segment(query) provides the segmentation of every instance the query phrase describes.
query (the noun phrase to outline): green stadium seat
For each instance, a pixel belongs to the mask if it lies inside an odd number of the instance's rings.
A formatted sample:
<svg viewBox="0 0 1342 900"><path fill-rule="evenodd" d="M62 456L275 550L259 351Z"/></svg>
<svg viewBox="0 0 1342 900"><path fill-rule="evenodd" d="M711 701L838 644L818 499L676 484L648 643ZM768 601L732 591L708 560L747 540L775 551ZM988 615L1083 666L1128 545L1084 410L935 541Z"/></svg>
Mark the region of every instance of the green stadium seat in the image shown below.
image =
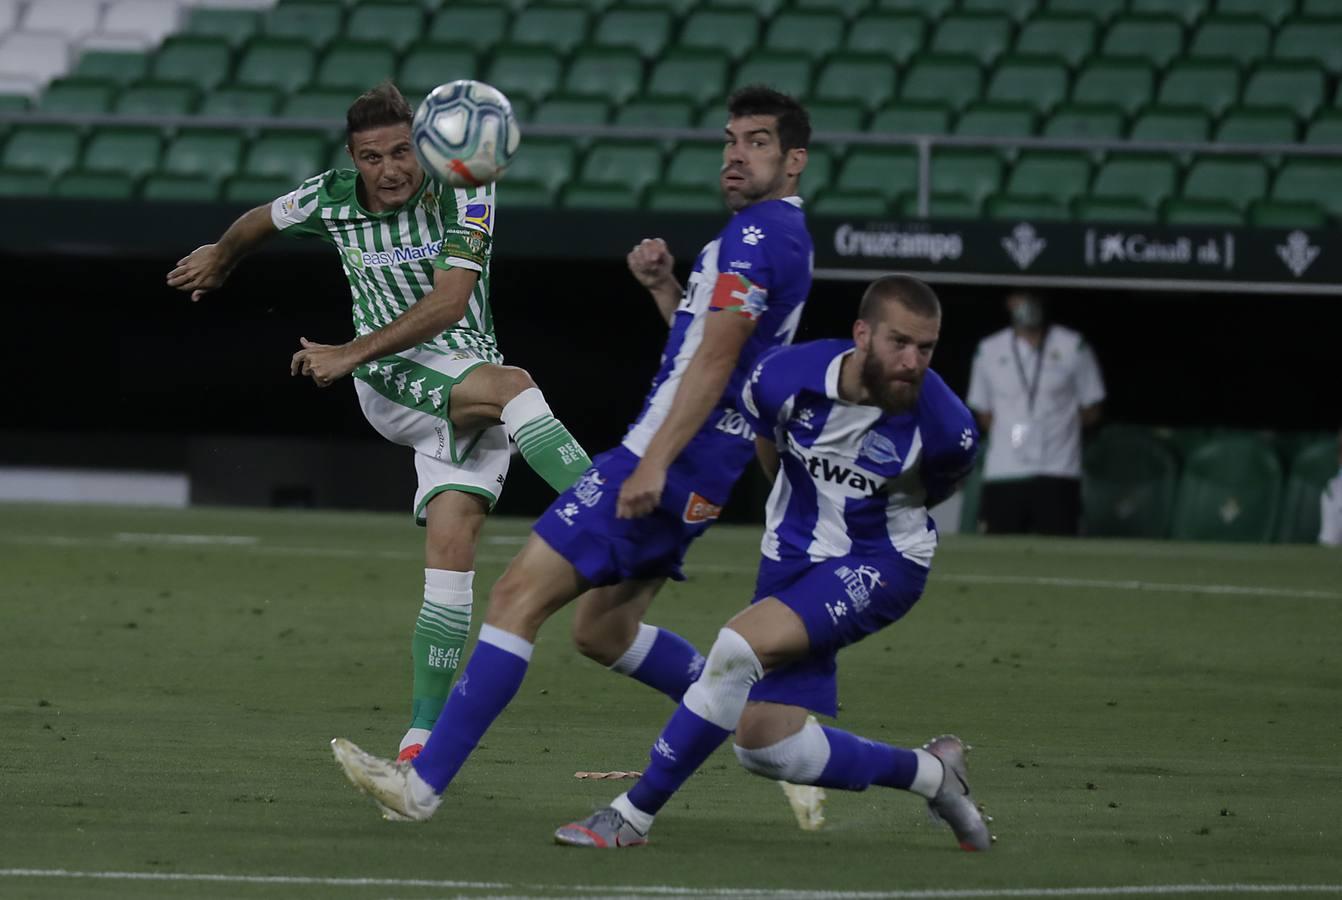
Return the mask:
<svg viewBox="0 0 1342 900"><path fill-rule="evenodd" d="M123 175L81 170L74 170L66 173L54 182L54 196L87 199L123 200L131 198L135 192L135 181Z"/></svg>
<svg viewBox="0 0 1342 900"><path fill-rule="evenodd" d="M1306 17L1334 18L1342 18L1342 3L1337 0L1301 0L1300 14Z"/></svg>
<svg viewBox="0 0 1342 900"><path fill-rule="evenodd" d="M344 10L342 5L322 2L285 2L275 6L263 16L262 33L273 38L296 40L315 48L323 47L342 33Z"/></svg>
<svg viewBox="0 0 1342 900"><path fill-rule="evenodd" d="M476 52L466 45L426 42L415 45L402 57L397 76L397 84L412 103L441 84L455 80L470 78L476 75L479 62Z"/></svg>
<svg viewBox="0 0 1342 900"><path fill-rule="evenodd" d="M281 112L285 117L307 119L324 119L336 124L343 125L348 109L357 94L348 90L311 89L296 92L285 98Z"/></svg>
<svg viewBox="0 0 1342 900"><path fill-rule="evenodd" d="M507 32L509 16L506 8L501 4L452 5L436 13L430 23L427 39L438 42L467 44L481 52L502 43Z"/></svg>
<svg viewBox="0 0 1342 900"><path fill-rule="evenodd" d="M1206 19L1198 26L1191 40L1187 58L1203 60L1210 59L1230 61L1237 64L1264 59L1267 55L1271 39L1271 29L1264 20L1252 16L1214 16Z"/></svg>
<svg viewBox="0 0 1342 900"><path fill-rule="evenodd" d="M989 81L985 99L1001 102L1017 102L1030 104L1039 114L1047 114L1065 98L1070 86L1070 78L1066 66L1049 57L1034 57L1011 56L1004 58Z"/></svg>
<svg viewBox="0 0 1342 900"><path fill-rule="evenodd" d="M1160 104L1171 106L1197 106L1213 117L1218 117L1238 100L1240 85L1239 71L1234 65L1226 63L1186 62L1172 66L1163 79L1157 98Z"/></svg>
<svg viewBox="0 0 1342 900"><path fill-rule="evenodd" d="M971 104L962 112L956 124L955 131L956 135L986 137L1031 137L1036 130L1037 118L1035 110L1031 105L1023 103L986 101Z"/></svg>
<svg viewBox="0 0 1342 900"><path fill-rule="evenodd" d="M616 8L608 11L599 17L593 36L595 43L603 46L633 49L646 59L653 60L658 58L670 43L674 22L668 11L645 8Z"/></svg>
<svg viewBox="0 0 1342 900"><path fill-rule="evenodd" d="M176 35L166 39L153 59L152 72L155 79L165 81L178 81L192 84L202 91L211 90L227 80L231 65L232 50L226 39L219 37Z"/></svg>
<svg viewBox="0 0 1342 900"><path fill-rule="evenodd" d="M1311 202L1318 203L1333 219L1342 219L1342 191L1328 186L1342 185L1342 159L1309 159L1291 158L1282 163L1272 187L1271 198L1278 200Z"/></svg>
<svg viewBox="0 0 1342 900"><path fill-rule="evenodd" d="M554 204L554 196L552 191L544 185L536 182L515 179L510 171L506 181L497 188L496 203L506 209L515 208L551 208Z"/></svg>
<svg viewBox="0 0 1342 900"><path fill-rule="evenodd" d="M530 137L521 147L508 168L507 180L521 180L538 183L553 192L573 177L577 166L577 149L570 140L541 137Z"/></svg>
<svg viewBox="0 0 1342 900"><path fill-rule="evenodd" d="M199 112L203 116L262 118L274 115L278 110L281 98L280 92L272 88L247 88L234 87L220 89L207 93L203 99Z"/></svg>
<svg viewBox="0 0 1342 900"><path fill-rule="evenodd" d="M852 54L844 53L833 58L822 67L816 79L812 97L812 103L824 103L852 100L863 104L867 110L873 110L891 100L895 93L896 71L894 65L887 58L871 54Z"/></svg>
<svg viewBox="0 0 1342 900"><path fill-rule="evenodd" d="M50 176L58 176L75 166L79 155L81 142L78 127L63 125L20 125L15 128L4 145L0 166L7 170L29 170L40 171Z"/></svg>
<svg viewBox="0 0 1342 900"><path fill-rule="evenodd" d="M137 178L157 168L162 149L162 136L157 128L138 126L117 126L98 129L87 141L82 160L82 168L89 172L112 173L121 175L131 179Z"/></svg>
<svg viewBox="0 0 1342 900"><path fill-rule="evenodd" d="M1000 15L967 13L946 16L935 26L929 47L930 52L942 54L963 54L971 57L983 66L991 66L1009 45L1012 32L1012 23L1008 17Z"/></svg>
<svg viewBox="0 0 1342 900"><path fill-rule="evenodd" d="M37 106L43 113L58 113L75 115L104 114L110 112L115 91L115 83L81 77L55 79L46 87Z"/></svg>
<svg viewBox="0 0 1342 900"><path fill-rule="evenodd" d="M873 13L857 18L850 26L844 49L856 53L882 53L902 67L923 47L927 29L923 19L916 15L882 14Z"/></svg>
<svg viewBox="0 0 1342 900"><path fill-rule="evenodd" d="M1108 30L1100 50L1105 56L1139 59L1159 68L1163 68L1182 53L1184 37L1182 24L1177 19L1167 16L1125 16L1114 21Z"/></svg>
<svg viewBox="0 0 1342 900"><path fill-rule="evenodd" d="M1067 221L1071 219L1069 204L1053 198L1044 196L1022 196L1011 194L1002 194L989 197L984 205L985 214L991 219L1001 221Z"/></svg>
<svg viewBox="0 0 1342 900"><path fill-rule="evenodd" d="M609 123L611 113L610 104L600 96L557 94L538 104L527 121L538 124L557 125L603 125Z"/></svg>
<svg viewBox="0 0 1342 900"><path fill-rule="evenodd" d="M786 4L786 0L626 0L626 5L650 5L668 9L678 16L684 16L696 8L736 11L750 10L761 16L769 17L774 15Z"/></svg>
<svg viewBox="0 0 1342 900"><path fill-rule="evenodd" d="M643 62L637 52L626 48L592 48L581 51L573 58L564 81L564 88L567 92L583 94L599 94L607 97L617 104L623 103L640 92L642 86Z"/></svg>
<svg viewBox="0 0 1342 900"><path fill-rule="evenodd" d="M839 16L848 19L865 10L869 5L870 0L792 0L793 8L805 12L816 12Z"/></svg>
<svg viewBox="0 0 1342 900"><path fill-rule="evenodd" d="M262 37L254 39L243 53L239 61L234 81L237 86L252 87L269 87L285 92L291 92L311 82L317 56L311 45L299 39Z"/></svg>
<svg viewBox="0 0 1342 900"><path fill-rule="evenodd" d="M1124 111L1116 106L1104 104L1074 104L1060 106L1044 124L1041 135L1052 138L1082 138L1115 139L1123 136L1125 119Z"/></svg>
<svg viewBox="0 0 1342 900"><path fill-rule="evenodd" d="M873 10L882 12L917 13L931 21L937 21L946 15L955 5L955 0L873 0Z"/></svg>
<svg viewBox="0 0 1342 900"><path fill-rule="evenodd" d="M250 174L242 174L228 179L224 184L221 197L224 202L253 206L271 201L293 190L298 182L279 176L262 177Z"/></svg>
<svg viewBox="0 0 1342 900"><path fill-rule="evenodd" d="M1257 158L1241 158L1221 156L1198 159L1189 169L1185 178L1182 196L1187 199L1223 201L1242 214L1250 203L1267 195L1269 174L1267 166Z"/></svg>
<svg viewBox="0 0 1342 900"><path fill-rule="evenodd" d="M551 48L567 55L586 40L589 27L588 13L585 9L573 6L537 5L524 8L513 20L509 36L510 42L517 45L537 45Z"/></svg>
<svg viewBox="0 0 1342 900"><path fill-rule="evenodd" d="M338 41L331 44L318 67L312 84L314 88L342 89L350 93L350 102L362 92L393 76L396 70L396 54L390 45L359 41Z"/></svg>
<svg viewBox="0 0 1342 900"><path fill-rule="evenodd" d="M1209 116L1199 108L1164 106L1157 105L1149 108L1134 119L1129 136L1132 140L1145 141L1202 142L1208 139L1211 127Z"/></svg>
<svg viewBox="0 0 1342 900"><path fill-rule="evenodd" d="M833 182L835 168L834 155L828 150L818 146L808 147L808 159L799 184L799 194L808 201L820 190Z"/></svg>
<svg viewBox="0 0 1342 900"><path fill-rule="evenodd" d="M1051 14L1069 14L1084 15L1100 22L1107 22L1126 8L1127 0L1047 0L1046 11Z"/></svg>
<svg viewBox="0 0 1342 900"><path fill-rule="evenodd" d="M104 50L86 50L80 57L71 74L77 77L95 79L123 86L143 78L147 75L149 63L149 55L139 52Z"/></svg>
<svg viewBox="0 0 1342 900"><path fill-rule="evenodd" d="M546 49L508 46L497 50L484 80L502 91L511 98L515 96L534 102L540 101L557 90L561 81L562 61L558 55Z"/></svg>
<svg viewBox="0 0 1342 900"><path fill-rule="evenodd" d="M759 21L753 12L743 11L720 11L701 9L689 15L684 22L679 41L681 47L716 51L733 60L738 60L748 51L757 46L759 33Z"/></svg>
<svg viewBox="0 0 1342 900"><path fill-rule="evenodd" d="M147 176L140 184L140 198L151 201L181 201L212 202L217 200L220 194L218 180L209 177L165 174L154 174Z"/></svg>
<svg viewBox="0 0 1342 900"><path fill-rule="evenodd" d="M1319 114L1310 125L1306 134L1305 142L1312 144L1342 145L1342 110L1328 110Z"/></svg>
<svg viewBox="0 0 1342 900"><path fill-rule="evenodd" d="M864 130L867 115L866 108L861 104L854 101L832 101L822 104L812 104L809 109L812 127L815 132L825 133L834 132L854 132Z"/></svg>
<svg viewBox="0 0 1342 900"><path fill-rule="evenodd" d="M1015 51L1020 54L1044 57L1050 56L1059 58L1074 68L1092 56L1094 52L1098 28L1095 20L1087 16L1077 15L1042 15L1024 24L1016 40Z"/></svg>
<svg viewBox="0 0 1342 900"><path fill-rule="evenodd" d="M1297 0L1217 0L1217 13L1221 15L1231 15L1254 16L1275 27L1295 12Z"/></svg>
<svg viewBox="0 0 1342 900"><path fill-rule="evenodd" d="M201 129L184 129L169 143L162 160L161 171L168 175L187 177L206 177L215 182L236 173L239 169L244 147L244 138L237 130Z"/></svg>
<svg viewBox="0 0 1342 900"><path fill-rule="evenodd" d="M1294 143L1297 139L1298 126L1296 117L1290 109L1279 107L1256 108L1238 107L1230 111L1223 117L1215 135L1215 140L1224 143Z"/></svg>
<svg viewBox="0 0 1342 900"><path fill-rule="evenodd" d="M1092 166L1088 154L1083 151L1045 151L1033 150L1021 152L1004 187L1009 196L1045 198L1067 204L1077 197L1085 194L1090 180Z"/></svg>
<svg viewBox="0 0 1342 900"><path fill-rule="evenodd" d="M890 211L888 202L883 198L868 191L851 191L826 189L818 191L813 201L809 202L809 210L813 215L840 217L856 216L887 217Z"/></svg>
<svg viewBox="0 0 1342 900"><path fill-rule="evenodd" d="M1084 452L1082 486L1084 534L1091 537L1115 537L1161 539L1169 537L1177 489L1179 465L1175 454L1156 437L1133 430L1109 427Z"/></svg>
<svg viewBox="0 0 1342 900"><path fill-rule="evenodd" d="M692 128L694 113L693 104L686 100L658 98L631 101L620 108L616 115L615 124L622 126L637 127Z"/></svg>
<svg viewBox="0 0 1342 900"><path fill-rule="evenodd" d="M1095 199L1119 199L1136 201L1154 210L1164 199L1174 194L1177 180L1177 167L1174 160L1164 155L1146 154L1112 154L1100 168L1091 187L1091 196Z"/></svg>
<svg viewBox="0 0 1342 900"><path fill-rule="evenodd" d="M1167 15L1178 19L1188 25L1194 24L1208 13L1212 4L1211 0L1131 0L1129 11L1133 13L1152 15Z"/></svg>
<svg viewBox="0 0 1342 900"><path fill-rule="evenodd" d="M285 131L265 131L254 140L245 155L241 171L246 176L266 178L283 178L288 180L290 190L304 180L325 170L325 163L327 155L327 137L319 132Z"/></svg>
<svg viewBox="0 0 1342 900"><path fill-rule="evenodd" d="M719 143L683 143L671 152L662 180L663 184L700 189L716 189L718 174L723 162L723 146ZM808 180L804 174L803 181Z"/></svg>
<svg viewBox="0 0 1342 900"><path fill-rule="evenodd" d="M697 103L702 103L724 95L727 91L728 61L719 54L712 51L675 49L670 51L655 64L649 77L645 92L648 97L685 98Z"/></svg>
<svg viewBox="0 0 1342 900"><path fill-rule="evenodd" d="M617 185L639 192L650 183L660 179L662 171L662 153L654 143L634 141L595 141L584 159L580 172L580 181L588 185Z"/></svg>
<svg viewBox="0 0 1342 900"><path fill-rule="evenodd" d="M184 33L199 36L222 37L235 49L244 45L260 31L260 13L254 10L222 8L197 7L189 10Z"/></svg>
<svg viewBox="0 0 1342 900"><path fill-rule="evenodd" d="M351 10L345 28L345 35L350 39L383 43L392 46L398 53L403 52L417 40L426 30L426 13L422 5L412 4L371 2L360 4Z"/></svg>
<svg viewBox="0 0 1342 900"><path fill-rule="evenodd" d="M1318 542L1321 525L1320 499L1328 483L1339 471L1337 439L1327 438L1303 446L1292 456L1283 488L1282 501L1276 537L1279 542L1312 544Z"/></svg>
<svg viewBox="0 0 1342 900"><path fill-rule="evenodd" d="M933 194L954 194L968 197L975 205L975 212L987 195L1000 192L1003 172L1002 160L995 152L988 150L954 148L942 149L933 150L931 163L930 186Z"/></svg>
<svg viewBox="0 0 1342 900"><path fill-rule="evenodd" d="M977 220L981 215L983 205L980 199L957 193L941 193L933 192L929 197L929 219ZM905 195L899 205L901 214L910 218L918 218L917 198L916 194Z"/></svg>
<svg viewBox="0 0 1342 900"><path fill-rule="evenodd" d="M687 212L720 213L724 210L722 198L717 192L703 188L696 188L673 185L656 185L648 189L644 204L647 209L660 212Z"/></svg>
<svg viewBox="0 0 1342 900"><path fill-rule="evenodd" d="M32 169L0 169L0 197L41 197L50 195L53 187L53 178L44 171Z"/></svg>
<svg viewBox="0 0 1342 900"><path fill-rule="evenodd" d="M947 105L933 101L924 102L898 102L885 106L874 115L869 124L869 131L899 134L948 134L950 129L951 110Z"/></svg>
<svg viewBox="0 0 1342 900"><path fill-rule="evenodd" d="M811 92L814 70L811 60L798 54L763 50L747 56L737 67L735 74L730 82L733 88L754 84L764 84L793 96L805 96Z"/></svg>
<svg viewBox="0 0 1342 900"><path fill-rule="evenodd" d="M936 101L948 103L957 110L980 96L982 84L982 74L978 65L969 57L924 56L913 63L904 75L901 99L908 101Z"/></svg>
<svg viewBox="0 0 1342 900"><path fill-rule="evenodd" d="M9 112L21 112L29 109L31 105L31 98L25 94L0 94L0 111ZM3 137L5 126L0 126L0 138Z"/></svg>
<svg viewBox="0 0 1342 900"><path fill-rule="evenodd" d="M1250 203L1249 220L1254 227L1267 228L1294 229L1301 228L1308 229L1325 227L1327 223L1327 216L1317 204L1305 201L1298 202L1264 199Z"/></svg>
<svg viewBox="0 0 1342 900"><path fill-rule="evenodd" d="M1126 224L1155 224L1158 220L1156 208L1141 201L1118 198L1079 197L1073 203L1073 215L1076 220L1089 223Z"/></svg>
<svg viewBox="0 0 1342 900"><path fill-rule="evenodd" d="M1165 223L1174 225L1242 227L1245 223L1245 213L1231 204L1215 200L1199 199L1171 198L1162 206L1162 218Z"/></svg>
<svg viewBox="0 0 1342 900"><path fill-rule="evenodd" d="M865 192L877 195L889 202L908 192L916 191L918 182L918 168L916 152L910 147L886 147L860 146L850 151L839 170L838 176L833 185L838 190L849 192Z"/></svg>
<svg viewBox="0 0 1342 900"><path fill-rule="evenodd" d="M342 136L330 145L324 170L351 170L355 168L348 151L345 136ZM509 171L511 178L511 165Z"/></svg>
<svg viewBox="0 0 1342 900"><path fill-rule="evenodd" d="M844 21L832 15L784 12L773 19L762 45L773 51L805 55L814 60L819 60L837 52L841 46L844 30Z"/></svg>
<svg viewBox="0 0 1342 900"><path fill-rule="evenodd" d="M1277 33L1273 45L1273 55L1276 59L1293 62L1307 62L1320 67L1335 75L1342 73L1342 19L1316 19L1302 18L1292 20L1283 25Z"/></svg>
<svg viewBox="0 0 1342 900"><path fill-rule="evenodd" d="M1212 541L1264 542L1272 539L1280 502L1282 475L1281 466L1271 447L1258 437L1234 435L1211 439L1189 455L1184 465L1177 493L1172 530L1173 538Z"/></svg>
<svg viewBox="0 0 1342 900"><path fill-rule="evenodd" d="M1142 62L1123 60L1100 59L1089 63L1078 75L1074 83L1071 98L1074 103L1116 105L1129 115L1148 103L1154 92L1154 73L1151 67Z"/></svg>
<svg viewBox="0 0 1342 900"><path fill-rule="evenodd" d="M567 186L562 193L560 203L563 208L570 209L635 209L639 207L640 191L628 185L616 183L592 184L579 182Z"/></svg>
<svg viewBox="0 0 1342 900"><path fill-rule="evenodd" d="M1302 119L1309 119L1324 102L1324 74L1317 67L1303 64L1278 63L1260 66L1253 72L1245 86L1243 100L1245 105L1269 106L1276 105L1292 108Z"/></svg>
<svg viewBox="0 0 1342 900"><path fill-rule="evenodd" d="M146 81L135 84L121 92L114 105L114 113L126 115L181 115L194 112L199 99L199 93L193 85L179 82L166 82Z"/></svg>
<svg viewBox="0 0 1342 900"><path fill-rule="evenodd" d="M968 12L999 14L1007 16L1017 23L1023 22L1035 13L1039 4L1039 0L961 0L960 8Z"/></svg>

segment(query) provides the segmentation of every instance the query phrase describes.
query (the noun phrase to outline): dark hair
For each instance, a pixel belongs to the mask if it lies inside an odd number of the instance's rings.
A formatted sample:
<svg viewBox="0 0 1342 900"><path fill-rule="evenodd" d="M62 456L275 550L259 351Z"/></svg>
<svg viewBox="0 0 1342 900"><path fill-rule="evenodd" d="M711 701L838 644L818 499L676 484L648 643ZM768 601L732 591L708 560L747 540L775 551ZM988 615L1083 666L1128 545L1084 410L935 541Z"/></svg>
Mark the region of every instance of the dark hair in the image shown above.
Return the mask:
<svg viewBox="0 0 1342 900"><path fill-rule="evenodd" d="M929 285L917 279L903 275L892 275L879 278L871 283L864 292L859 309L858 317L873 326L883 320L886 302L897 302L913 313L930 318L939 318L941 314L941 305L935 293Z"/></svg>
<svg viewBox="0 0 1342 900"><path fill-rule="evenodd" d="M796 100L790 96L763 85L749 85L736 91L728 97L727 106L729 116L733 118L748 116L774 116L777 121L777 130L781 148L785 151L808 146L811 135L810 117L806 109Z"/></svg>
<svg viewBox="0 0 1342 900"><path fill-rule="evenodd" d="M399 90L390 80L386 80L360 95L348 109L346 119L347 139L355 133L381 127L398 124L410 125L413 119L413 111Z"/></svg>

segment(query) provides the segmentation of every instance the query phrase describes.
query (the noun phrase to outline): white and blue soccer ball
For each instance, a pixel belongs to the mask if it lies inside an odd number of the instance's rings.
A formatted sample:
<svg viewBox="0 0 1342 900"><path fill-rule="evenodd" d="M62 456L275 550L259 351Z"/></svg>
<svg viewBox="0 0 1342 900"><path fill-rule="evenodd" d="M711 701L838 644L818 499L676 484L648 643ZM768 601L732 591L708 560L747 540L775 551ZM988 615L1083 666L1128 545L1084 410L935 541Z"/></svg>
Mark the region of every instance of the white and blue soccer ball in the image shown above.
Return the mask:
<svg viewBox="0 0 1342 900"><path fill-rule="evenodd" d="M435 180L457 187L474 187L494 182L503 174L519 146L520 130L509 100L503 93L488 84L472 80L458 80L441 85L429 93L418 107L412 123L413 148L422 166Z"/></svg>

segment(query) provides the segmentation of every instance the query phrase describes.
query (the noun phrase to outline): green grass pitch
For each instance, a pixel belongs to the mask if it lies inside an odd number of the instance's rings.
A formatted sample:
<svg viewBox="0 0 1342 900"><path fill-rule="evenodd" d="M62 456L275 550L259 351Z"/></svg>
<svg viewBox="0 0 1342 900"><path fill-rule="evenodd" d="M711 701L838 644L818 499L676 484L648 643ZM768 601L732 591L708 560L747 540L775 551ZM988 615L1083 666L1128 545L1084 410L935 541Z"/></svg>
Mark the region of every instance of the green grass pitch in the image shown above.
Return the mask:
<svg viewBox="0 0 1342 900"><path fill-rule="evenodd" d="M906 620L841 655L841 725L873 738L909 745L950 730L972 742L971 778L1001 840L991 854L962 854L947 831L928 825L921 801L896 791L832 792L826 829L798 831L777 785L742 772L724 747L660 816L649 847L610 854L554 847L552 828L608 802L619 783L575 781L574 771L640 769L671 703L571 650L566 612L547 625L518 699L496 724L430 824L388 825L345 783L326 746L336 734L390 755L408 712L409 636L422 592L421 533L403 516L222 510L177 511L0 505L0 897L170 897L723 896L832 891L831 896L1021 896L1047 888L1125 888L1155 897L1179 885L1314 886L1316 893L1342 893L1342 761L1342 555L1321 548L947 537L925 596ZM759 531L720 526L691 552L688 582L667 586L650 616L707 649L719 625L750 598ZM477 627L489 586L525 536L528 522L496 519L488 524L477 575Z"/></svg>

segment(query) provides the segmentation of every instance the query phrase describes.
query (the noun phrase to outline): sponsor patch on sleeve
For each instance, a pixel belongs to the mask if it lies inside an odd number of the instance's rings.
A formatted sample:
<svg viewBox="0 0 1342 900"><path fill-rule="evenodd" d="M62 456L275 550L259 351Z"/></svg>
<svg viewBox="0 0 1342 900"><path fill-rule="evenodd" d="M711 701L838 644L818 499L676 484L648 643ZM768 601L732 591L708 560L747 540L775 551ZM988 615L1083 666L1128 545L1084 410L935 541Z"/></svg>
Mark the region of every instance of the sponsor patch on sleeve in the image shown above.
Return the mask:
<svg viewBox="0 0 1342 900"><path fill-rule="evenodd" d="M482 202L467 203L463 211L461 223L466 226L481 231L487 235L492 235L493 219L493 209L491 204Z"/></svg>
<svg viewBox="0 0 1342 900"><path fill-rule="evenodd" d="M767 309L767 290L756 285L743 275L738 273L726 272L719 275L710 301L710 310L733 313L756 321Z"/></svg>
<svg viewBox="0 0 1342 900"><path fill-rule="evenodd" d="M450 260L448 267L465 263L467 268L482 269L489 257L492 241L487 234L470 227L448 228L443 239L442 246L435 263L442 267L444 262Z"/></svg>

